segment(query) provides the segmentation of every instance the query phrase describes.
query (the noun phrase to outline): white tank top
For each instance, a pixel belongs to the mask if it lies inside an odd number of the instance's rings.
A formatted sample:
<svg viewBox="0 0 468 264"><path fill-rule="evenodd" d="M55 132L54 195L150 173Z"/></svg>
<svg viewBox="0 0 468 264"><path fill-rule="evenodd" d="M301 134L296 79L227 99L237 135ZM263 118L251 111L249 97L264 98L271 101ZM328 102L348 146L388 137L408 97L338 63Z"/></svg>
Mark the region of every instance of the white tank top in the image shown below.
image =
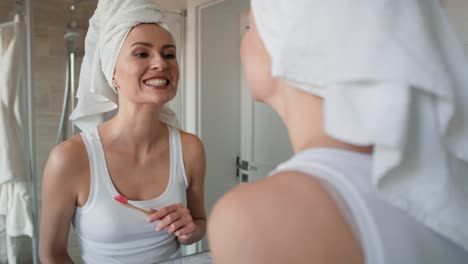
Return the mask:
<svg viewBox="0 0 468 264"><path fill-rule="evenodd" d="M147 224L145 215L118 204L112 198L119 194L114 186L108 171L102 146L97 128L81 133L90 161L90 191L88 199L84 206L76 209L72 222L78 239L83 263L97 264L128 263L153 263L179 256L179 250L180 246L175 236L164 230L159 232L154 230L159 221ZM186 206L186 191L188 184L184 166L180 134L177 128L168 126L169 130L170 150L170 173L167 187L161 195L150 200L138 201L129 200L130 203L145 209L158 209L173 204L180 203Z"/></svg>
<svg viewBox="0 0 468 264"><path fill-rule="evenodd" d="M427 228L402 211L392 206L381 198L371 183L372 156L344 150L321 148L323 149L310 149L297 154L287 161L279 165L272 174L282 171L298 171L313 176L318 179L334 199L360 243L367 263L372 264L468 264L468 253L457 245Z"/></svg>

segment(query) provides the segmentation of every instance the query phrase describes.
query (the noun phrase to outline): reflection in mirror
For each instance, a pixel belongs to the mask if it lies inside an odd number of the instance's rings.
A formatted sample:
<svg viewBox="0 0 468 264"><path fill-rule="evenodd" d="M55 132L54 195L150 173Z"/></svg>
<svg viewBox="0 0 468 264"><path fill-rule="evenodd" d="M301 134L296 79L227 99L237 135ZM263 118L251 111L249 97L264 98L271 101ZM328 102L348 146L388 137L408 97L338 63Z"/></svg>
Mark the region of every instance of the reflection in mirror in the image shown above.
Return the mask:
<svg viewBox="0 0 468 264"><path fill-rule="evenodd" d="M88 70L89 76L79 76L81 71L80 66L85 67L82 63L86 58L84 47L84 39L88 30L88 21L95 11L97 1L68 1L57 4L51 0L49 4L41 3L41 11L37 17L42 27L36 31L43 34L46 43L38 41L37 64L44 70L44 74L38 73L37 87L44 94L38 94L38 137L42 137L38 142L40 150L38 154L39 163L41 167L39 171L44 171L44 177L41 195L42 199L41 249L45 262L49 257L48 253L60 247L53 239L53 235L61 236L66 230L60 230L60 222L54 222L54 211L50 208L61 208L62 204L56 201L53 188L56 182L49 180L58 168L52 162L54 152L60 151L62 144L55 148L47 162L50 152L54 145L62 141L73 142L70 138L80 131L69 123L68 118L73 109L79 106L80 101L76 102L75 97L83 83L94 78L94 73ZM128 79L146 78L145 85L141 88L144 92L150 85L153 89L159 89L157 81L148 82L148 78L165 78L167 81L165 89L169 91L176 91L170 85L176 86L178 76L170 70L163 69L160 75L155 71L145 71L142 63L138 63L155 54L165 60L163 65L157 66L177 65L177 60L183 66L184 35L185 17L180 10L186 8L186 1L160 1L164 10L165 22L169 27L175 42L157 32L136 32L137 27L131 31L124 43L116 65L114 79L119 95L120 109L127 109L128 102L122 103L121 98L131 99L132 94L128 91ZM126 172L122 169L132 166L115 166L117 160L122 165L125 159L120 156L113 155L112 147L117 145L108 145L105 141L108 137L107 130L99 128L99 135L102 140L107 168L110 174L110 186L115 187L114 192L127 196L131 201L127 204L133 204L143 207L150 198L154 198L154 193L163 194L156 199L161 201L163 195L170 203L172 188L170 184L180 184L173 178L173 173L179 174L179 169L172 170L171 166L170 181L159 185L157 180L149 179L143 184L149 187L154 186L150 192L133 185L130 189L126 187L125 179L119 176ZM68 252L71 259L79 263L81 258L91 257L99 254L89 248L87 243L93 242L93 238L89 237L89 226L100 226L99 230L109 229L111 225L107 222L108 216L97 216L94 220L86 217L82 210L78 209L72 217L75 226L70 231L68 246ZM149 158L145 160L144 164L149 164L143 170L169 171L169 166L162 163L179 164L172 161L173 157L166 150L160 159L153 160ZM121 233L113 232L118 236L132 236L132 231L149 224L141 217L142 224L134 224L127 234L120 226L126 221L124 217L117 217L113 223L115 228L119 228ZM81 163L79 157L73 156L74 164L78 166L72 171L91 170L86 162ZM178 113L181 120L181 101L179 96L170 102L171 107ZM161 139L158 144L164 149L177 152L177 144L171 144ZM93 210L87 203L86 198L82 201L78 195L77 207L86 208L87 212ZM196 208L190 208L196 226L198 222L196 218L204 215ZM162 129L164 138L178 137L178 133L171 129L169 133ZM67 200L67 188L63 185L57 185L62 187L64 195L60 194L61 199ZM163 239L156 237L155 222L147 233L154 232L152 239ZM190 142L190 137L180 133L185 147L185 141ZM161 43L147 36L161 37L166 43ZM176 44L177 48L160 48L161 44L168 45ZM181 233L182 239L178 239L180 243L191 243L190 239L184 239ZM194 196L187 191L187 200L192 203L192 207L195 202L188 196ZM181 74L179 90L183 84L183 68L181 67ZM135 166L130 173L137 175L140 171ZM133 33L137 34L132 43L127 43ZM68 180L72 181L73 173L68 171ZM78 181L74 186L78 189L82 182ZM191 169L191 164L184 163L187 169ZM71 215L60 214L67 220ZM189 182L197 183L194 178L189 178ZM141 44L133 45L138 42L144 42L152 45ZM167 186L168 196L165 189L157 186ZM98 207L97 202L93 200L93 207ZM118 207L120 211L134 213ZM152 96L150 91L146 91L146 96ZM159 96L165 96L162 88ZM95 221L101 223L90 223L85 221ZM155 60L150 62L156 64L160 61ZM90 193L86 193L85 197L91 197ZM159 210L163 206L153 206ZM164 238L166 246L169 238ZM148 152L148 157L155 153ZM142 182L145 177L138 177ZM118 204L111 201L114 207ZM87 52L93 48L87 47ZM200 164L205 162L200 158ZM97 237L99 232L93 232ZM126 250L120 249L121 254ZM94 247L99 248L95 242ZM171 253L166 255L179 255ZM168 162L158 162L160 160Z"/></svg>

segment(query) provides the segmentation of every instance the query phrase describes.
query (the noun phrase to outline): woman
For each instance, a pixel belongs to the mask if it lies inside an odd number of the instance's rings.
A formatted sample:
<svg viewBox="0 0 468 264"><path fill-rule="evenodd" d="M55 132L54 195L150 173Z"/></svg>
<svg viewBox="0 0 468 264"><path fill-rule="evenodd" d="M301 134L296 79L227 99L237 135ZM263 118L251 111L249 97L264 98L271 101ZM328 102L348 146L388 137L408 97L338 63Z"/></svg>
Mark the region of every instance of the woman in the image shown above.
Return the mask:
<svg viewBox="0 0 468 264"><path fill-rule="evenodd" d="M43 175L42 215L40 231L40 256L43 263L72 262L66 250L70 222L74 225L81 251L81 257L84 263L153 263L177 256L180 244L187 245L200 240L205 234L204 184L205 162L203 145L197 137L179 130L174 114L165 105L176 96L179 73L175 42L162 20L158 7L150 1L141 0L101 1L90 21L78 92L79 102L71 118L84 132L56 146L51 153ZM112 199L120 194L132 204L154 213L147 216L119 204ZM118 106L118 112L114 117L102 123L102 115Z"/></svg>
<svg viewBox="0 0 468 264"><path fill-rule="evenodd" d="M219 264L234 263L373 263L425 264L432 263L465 263L468 259L468 199L467 195L468 147L468 90L467 65L461 49L437 0L404 0L390 1L382 0L350 1L280 0L273 5L269 0L251 0L250 31L245 34L241 49L241 55L250 89L254 98L271 106L286 124L295 154L291 159L282 164L266 179L236 187L218 201L209 219L208 233L214 261Z"/></svg>

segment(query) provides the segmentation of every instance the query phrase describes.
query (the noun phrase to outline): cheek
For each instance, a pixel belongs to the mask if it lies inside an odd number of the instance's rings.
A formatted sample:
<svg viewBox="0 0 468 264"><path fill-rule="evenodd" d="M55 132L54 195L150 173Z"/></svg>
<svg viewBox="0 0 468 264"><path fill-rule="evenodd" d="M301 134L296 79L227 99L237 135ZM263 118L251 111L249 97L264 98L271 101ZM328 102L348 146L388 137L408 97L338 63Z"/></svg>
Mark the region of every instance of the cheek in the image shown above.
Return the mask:
<svg viewBox="0 0 468 264"><path fill-rule="evenodd" d="M270 58L259 39L258 40L250 36L248 32L243 40L241 47L241 57L247 83L252 95L256 100L263 101L270 95L274 83L271 74Z"/></svg>
<svg viewBox="0 0 468 264"><path fill-rule="evenodd" d="M135 63L129 60L125 61L122 61L116 65L115 74L115 78L118 83L122 85L127 84L131 84L137 82L137 83L141 80L138 78L140 78L144 72L144 67L138 63Z"/></svg>

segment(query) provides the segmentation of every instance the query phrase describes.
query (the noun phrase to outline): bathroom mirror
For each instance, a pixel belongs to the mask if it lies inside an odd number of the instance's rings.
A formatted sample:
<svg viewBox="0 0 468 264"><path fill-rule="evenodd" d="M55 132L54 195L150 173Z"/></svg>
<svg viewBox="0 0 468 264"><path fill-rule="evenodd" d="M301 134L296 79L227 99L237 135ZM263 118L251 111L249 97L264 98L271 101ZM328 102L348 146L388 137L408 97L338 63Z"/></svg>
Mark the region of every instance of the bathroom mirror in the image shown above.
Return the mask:
<svg viewBox="0 0 468 264"><path fill-rule="evenodd" d="M267 175L278 163L287 159L292 153L286 130L275 112L251 98L243 76L239 55L240 41L248 26L249 0L155 0L161 7L178 47L178 55L181 72L178 95L170 104L177 114L184 129L199 136L204 143L207 161L205 185L205 203L208 216L216 200L227 191L241 182L254 181ZM24 71L24 78L13 85L22 89L18 96L20 104L26 114L21 119L27 124L28 105L32 105L33 128L18 126L25 129L18 131L26 147L31 141L34 147L32 155L28 155L28 149L19 152L17 147L0 148L0 172L14 156L23 162L17 169L17 174L29 175L30 167L28 157L32 156L35 183L29 180L23 189L32 200L25 200L25 215L8 215L8 209L5 204L6 194L14 181L0 177L0 263L16 262L21 263L38 263L33 241L28 237L34 234L40 214L41 180L45 163L53 146L79 131L70 124L68 117L75 104L74 95L77 89L81 63L84 51L84 42L89 20L97 6L97 0L51 0L33 1L31 12L32 24L32 85L34 98L28 100L27 85L23 83L27 78L27 42L23 41L17 48L19 56L15 62L5 60L4 52L7 41L7 25L17 18L24 24L18 36L26 38L28 32L25 6L28 0L1 0L0 5L0 88L0 100L5 100L5 91L12 88L1 79L7 67L17 67ZM468 53L468 3L464 0L442 0L443 4ZM181 248L183 255L199 254L198 263L210 263L208 244L206 238L196 244ZM79 250L75 235L71 227L68 245L68 251L75 263L80 263ZM19 232L13 234L6 224L7 217L14 218L31 220L30 224L24 224ZM13 121L2 118L0 124L0 133L9 130ZM3 114L9 109L0 108ZM16 36L8 34L10 40ZM24 64L16 63L24 60Z"/></svg>

